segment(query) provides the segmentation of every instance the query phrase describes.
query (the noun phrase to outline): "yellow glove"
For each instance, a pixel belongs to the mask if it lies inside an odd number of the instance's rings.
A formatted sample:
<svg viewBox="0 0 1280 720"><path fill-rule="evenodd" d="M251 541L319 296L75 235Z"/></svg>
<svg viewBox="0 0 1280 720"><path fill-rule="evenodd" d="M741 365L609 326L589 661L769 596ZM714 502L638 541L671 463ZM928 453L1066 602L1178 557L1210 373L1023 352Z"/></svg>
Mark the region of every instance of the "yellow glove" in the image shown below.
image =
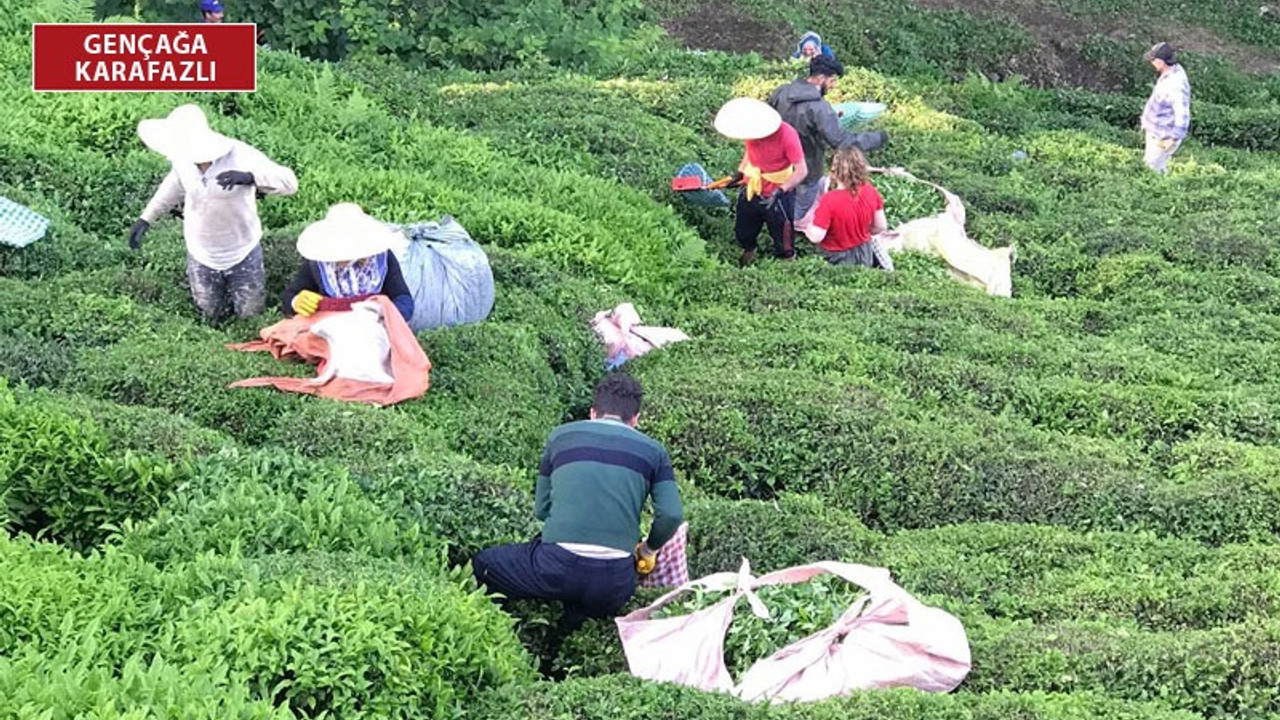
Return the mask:
<svg viewBox="0 0 1280 720"><path fill-rule="evenodd" d="M636 569L638 574L642 576L647 576L655 570L656 566L656 553L647 549L647 545L642 541L636 545L634 553L636 561Z"/></svg>
<svg viewBox="0 0 1280 720"><path fill-rule="evenodd" d="M1171 138L1166 138L1158 141L1157 144L1160 149L1166 151L1173 147L1175 141Z"/></svg>
<svg viewBox="0 0 1280 720"><path fill-rule="evenodd" d="M291 303L293 308L299 315L306 316L314 314L317 310L322 299L321 295L312 291L306 290L301 290L294 298Z"/></svg>

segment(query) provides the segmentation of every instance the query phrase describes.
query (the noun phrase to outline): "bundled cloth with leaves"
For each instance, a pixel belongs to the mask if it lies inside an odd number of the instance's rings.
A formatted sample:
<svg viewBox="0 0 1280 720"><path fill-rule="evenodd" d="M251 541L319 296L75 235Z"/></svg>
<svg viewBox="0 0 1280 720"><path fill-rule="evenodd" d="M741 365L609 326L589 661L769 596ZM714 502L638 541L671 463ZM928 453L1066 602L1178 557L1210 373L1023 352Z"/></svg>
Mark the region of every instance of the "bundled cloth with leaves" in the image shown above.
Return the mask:
<svg viewBox="0 0 1280 720"><path fill-rule="evenodd" d="M606 370L615 370L629 360L671 343L690 340L689 336L675 328L642 325L640 315L631 303L623 303L611 310L602 310L596 313L591 322L591 328L606 348Z"/></svg>
<svg viewBox="0 0 1280 720"><path fill-rule="evenodd" d="M647 606L615 620L632 675L639 677L729 693L750 701L812 701L866 689L908 687L935 692L949 692L959 685L971 669L971 656L967 637L959 619L939 609L925 606L892 581L886 569L839 562L823 562L793 567L754 578L746 559L738 573L718 573L682 585ZM735 618L736 606L745 598L751 613Z"/></svg>
<svg viewBox="0 0 1280 720"><path fill-rule="evenodd" d="M917 178L902 168L872 170L929 186L942 194L945 200L945 211L936 215L918 219L898 225L879 237L890 252L910 250L938 255L946 262L949 272L955 279L982 289L992 296L1010 297L1012 293L1012 265L1016 258L1016 249L1012 245L1001 248L988 248L971 239L966 232L966 209L960 198L942 186Z"/></svg>

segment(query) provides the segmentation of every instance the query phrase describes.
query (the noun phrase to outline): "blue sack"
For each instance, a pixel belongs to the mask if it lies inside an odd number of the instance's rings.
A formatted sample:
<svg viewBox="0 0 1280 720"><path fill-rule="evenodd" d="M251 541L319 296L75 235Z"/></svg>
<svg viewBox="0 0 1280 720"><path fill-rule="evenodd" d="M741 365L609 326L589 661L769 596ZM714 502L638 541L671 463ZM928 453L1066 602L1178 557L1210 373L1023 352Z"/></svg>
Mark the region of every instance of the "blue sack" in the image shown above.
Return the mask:
<svg viewBox="0 0 1280 720"><path fill-rule="evenodd" d="M491 313L495 300L495 283L487 255L460 224L447 214L438 222L427 222L393 227L403 234L405 241L392 248L414 301L415 308L408 325L415 331L483 321Z"/></svg>

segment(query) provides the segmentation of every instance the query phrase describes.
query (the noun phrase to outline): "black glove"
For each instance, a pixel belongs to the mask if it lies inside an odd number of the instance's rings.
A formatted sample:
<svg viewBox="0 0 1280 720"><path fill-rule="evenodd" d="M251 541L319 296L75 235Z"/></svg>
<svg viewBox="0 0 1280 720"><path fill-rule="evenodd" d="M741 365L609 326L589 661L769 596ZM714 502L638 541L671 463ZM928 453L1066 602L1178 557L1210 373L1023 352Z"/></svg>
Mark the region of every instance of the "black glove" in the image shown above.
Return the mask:
<svg viewBox="0 0 1280 720"><path fill-rule="evenodd" d="M141 246L143 237L150 227L150 224L145 220L139 219L132 227L129 233L128 240L130 248L135 251L139 250Z"/></svg>
<svg viewBox="0 0 1280 720"><path fill-rule="evenodd" d="M887 145L889 139L887 133L883 131L870 131L872 132L851 133L846 133L842 147L852 146L857 148L865 153L868 153L882 149Z"/></svg>
<svg viewBox="0 0 1280 720"><path fill-rule="evenodd" d="M216 176L216 181L223 190L230 191L236 186L241 185L255 185L255 179L252 173L241 171L225 171Z"/></svg>

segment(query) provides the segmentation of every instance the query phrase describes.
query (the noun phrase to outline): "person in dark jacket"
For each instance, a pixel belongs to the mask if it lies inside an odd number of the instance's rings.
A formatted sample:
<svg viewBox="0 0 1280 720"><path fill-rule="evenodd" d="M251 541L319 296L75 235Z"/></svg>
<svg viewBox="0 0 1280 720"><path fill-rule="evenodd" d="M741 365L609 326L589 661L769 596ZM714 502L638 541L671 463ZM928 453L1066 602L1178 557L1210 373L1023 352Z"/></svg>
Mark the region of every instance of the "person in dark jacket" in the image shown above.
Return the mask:
<svg viewBox="0 0 1280 720"><path fill-rule="evenodd" d="M395 256L390 249L396 239L396 232L363 212L359 206L352 203L342 203L331 207L324 219L306 227L299 237L296 247L305 260L282 294L282 311L287 318L298 314L307 316L319 311L347 310L355 303L377 295L388 296L408 324L414 312L414 301Z"/></svg>
<svg viewBox="0 0 1280 720"><path fill-rule="evenodd" d="M817 200L819 185L825 166L825 149L852 146L866 152L882 148L888 136L883 132L849 133L841 127L838 114L824 96L834 87L844 71L843 65L833 57L820 54L810 60L808 77L799 79L778 88L768 97L768 104L780 114L784 122L794 127L800 136L809 173L796 190L794 216L798 220L804 217Z"/></svg>

